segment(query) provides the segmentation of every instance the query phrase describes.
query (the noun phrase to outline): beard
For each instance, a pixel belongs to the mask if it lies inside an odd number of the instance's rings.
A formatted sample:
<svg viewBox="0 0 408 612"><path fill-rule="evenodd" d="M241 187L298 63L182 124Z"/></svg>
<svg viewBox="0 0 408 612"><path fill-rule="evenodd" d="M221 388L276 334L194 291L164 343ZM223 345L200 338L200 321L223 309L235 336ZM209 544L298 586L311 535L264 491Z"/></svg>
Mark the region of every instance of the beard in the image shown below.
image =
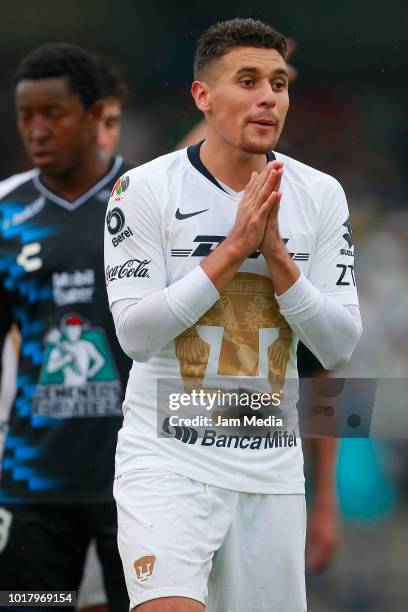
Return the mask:
<svg viewBox="0 0 408 612"><path fill-rule="evenodd" d="M270 139L262 138L250 137L243 131L240 136L239 141L239 148L246 153L253 154L265 154L269 152L274 149L279 139L281 133L281 129L278 129L273 136L270 137Z"/></svg>
<svg viewBox="0 0 408 612"><path fill-rule="evenodd" d="M244 135L241 135L239 143L239 148L243 151L250 154L265 154L269 152L274 149L277 144L278 138L271 139L269 142L264 141L264 142L257 141L254 139L249 138Z"/></svg>

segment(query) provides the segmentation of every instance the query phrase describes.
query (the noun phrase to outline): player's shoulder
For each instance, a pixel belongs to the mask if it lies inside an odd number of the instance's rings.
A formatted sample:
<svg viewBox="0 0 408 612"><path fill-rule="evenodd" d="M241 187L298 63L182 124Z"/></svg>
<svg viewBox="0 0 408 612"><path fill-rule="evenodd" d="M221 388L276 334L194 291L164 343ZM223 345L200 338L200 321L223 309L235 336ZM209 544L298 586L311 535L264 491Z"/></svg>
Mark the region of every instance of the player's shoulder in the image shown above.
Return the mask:
<svg viewBox="0 0 408 612"><path fill-rule="evenodd" d="M287 178L300 189L302 189L312 194L322 195L328 191L333 192L342 188L338 180L332 176L315 168L279 152L274 152L276 159L283 162L284 166L284 174Z"/></svg>
<svg viewBox="0 0 408 612"><path fill-rule="evenodd" d="M184 171L188 163L185 149L160 156L148 162L127 170L120 180L124 181L124 185L128 196L132 197L136 193L143 194L146 196L151 195L155 200L168 183L169 177L174 178Z"/></svg>
<svg viewBox="0 0 408 612"><path fill-rule="evenodd" d="M128 175L139 181L145 180L153 185L160 184L160 181L164 179L169 172L177 172L182 170L186 165L186 153L184 149L179 151L175 151L155 158L152 160L136 167L127 172Z"/></svg>
<svg viewBox="0 0 408 612"><path fill-rule="evenodd" d="M10 195L18 188L26 183L30 182L37 173L37 169L31 169L31 170L13 175L7 178L0 181L0 199Z"/></svg>

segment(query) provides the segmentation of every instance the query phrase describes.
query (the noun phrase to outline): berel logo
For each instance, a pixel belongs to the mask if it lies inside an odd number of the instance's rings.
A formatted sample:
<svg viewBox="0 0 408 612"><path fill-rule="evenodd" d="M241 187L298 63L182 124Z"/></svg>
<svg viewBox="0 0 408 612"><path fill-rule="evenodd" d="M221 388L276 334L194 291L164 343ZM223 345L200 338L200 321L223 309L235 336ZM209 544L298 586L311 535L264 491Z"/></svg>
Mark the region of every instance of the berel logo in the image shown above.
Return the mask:
<svg viewBox="0 0 408 612"><path fill-rule="evenodd" d="M156 555L147 555L142 557L134 562L134 567L136 574L137 580L142 581L146 581L150 577L151 577L153 573L156 560Z"/></svg>
<svg viewBox="0 0 408 612"><path fill-rule="evenodd" d="M112 267L108 265L105 272L106 280L106 285L114 281L120 279L133 277L136 278L150 278L147 266L151 263L151 260L130 259L122 264L117 266Z"/></svg>
<svg viewBox="0 0 408 612"><path fill-rule="evenodd" d="M122 231L119 235L112 238L112 243L114 247L116 247L127 238L128 238L134 234L129 226L128 225L127 228Z"/></svg>
<svg viewBox="0 0 408 612"><path fill-rule="evenodd" d="M123 211L119 207L115 207L107 213L106 222L108 230L111 235L115 235L120 232L123 228L125 221L125 217Z"/></svg>

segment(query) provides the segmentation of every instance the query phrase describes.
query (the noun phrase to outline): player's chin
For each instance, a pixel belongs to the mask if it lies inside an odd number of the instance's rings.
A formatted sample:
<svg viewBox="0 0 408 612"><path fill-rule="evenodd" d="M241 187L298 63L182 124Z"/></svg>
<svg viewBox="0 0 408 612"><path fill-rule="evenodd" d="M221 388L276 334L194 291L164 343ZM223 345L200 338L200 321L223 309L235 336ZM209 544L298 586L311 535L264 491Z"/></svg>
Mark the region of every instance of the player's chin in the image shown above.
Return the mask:
<svg viewBox="0 0 408 612"><path fill-rule="evenodd" d="M256 154L265 154L272 150L275 147L276 141L275 139L253 139L243 138L241 141L241 149L247 153Z"/></svg>
<svg viewBox="0 0 408 612"><path fill-rule="evenodd" d="M241 140L241 146L242 150L248 153L257 154L265 154L273 149L274 149L278 139L276 133L271 134L243 134Z"/></svg>

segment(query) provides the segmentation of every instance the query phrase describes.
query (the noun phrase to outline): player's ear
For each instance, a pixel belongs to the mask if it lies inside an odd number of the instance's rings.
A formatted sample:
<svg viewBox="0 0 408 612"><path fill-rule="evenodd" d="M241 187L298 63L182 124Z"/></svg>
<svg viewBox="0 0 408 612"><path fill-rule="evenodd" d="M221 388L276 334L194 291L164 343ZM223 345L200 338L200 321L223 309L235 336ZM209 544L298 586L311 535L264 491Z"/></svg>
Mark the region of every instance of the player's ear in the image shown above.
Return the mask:
<svg viewBox="0 0 408 612"><path fill-rule="evenodd" d="M192 84L191 92L196 104L197 108L203 113L211 111L211 96L210 91L208 85L204 82L195 80Z"/></svg>

